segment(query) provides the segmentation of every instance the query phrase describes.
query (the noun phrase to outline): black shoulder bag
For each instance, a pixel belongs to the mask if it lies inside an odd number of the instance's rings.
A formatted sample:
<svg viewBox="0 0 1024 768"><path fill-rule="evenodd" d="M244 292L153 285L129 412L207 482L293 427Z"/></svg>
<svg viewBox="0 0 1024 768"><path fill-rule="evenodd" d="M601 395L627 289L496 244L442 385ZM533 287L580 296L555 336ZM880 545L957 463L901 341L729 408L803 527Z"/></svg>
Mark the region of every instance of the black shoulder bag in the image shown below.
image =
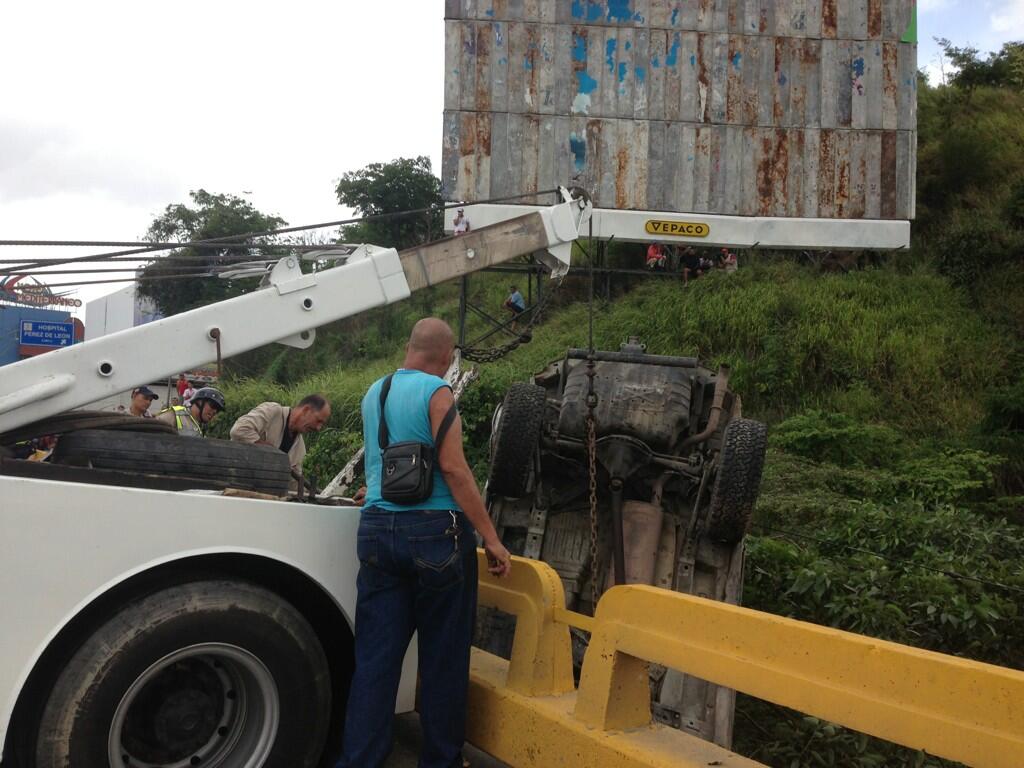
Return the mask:
<svg viewBox="0 0 1024 768"><path fill-rule="evenodd" d="M429 498L433 491L434 467L444 438L458 412L454 403L445 416L439 428L433 445L412 441L389 444L389 434L385 416L385 402L391 387L393 373L383 381L380 394L379 446L382 454L381 493L383 499L394 504L413 505Z"/></svg>

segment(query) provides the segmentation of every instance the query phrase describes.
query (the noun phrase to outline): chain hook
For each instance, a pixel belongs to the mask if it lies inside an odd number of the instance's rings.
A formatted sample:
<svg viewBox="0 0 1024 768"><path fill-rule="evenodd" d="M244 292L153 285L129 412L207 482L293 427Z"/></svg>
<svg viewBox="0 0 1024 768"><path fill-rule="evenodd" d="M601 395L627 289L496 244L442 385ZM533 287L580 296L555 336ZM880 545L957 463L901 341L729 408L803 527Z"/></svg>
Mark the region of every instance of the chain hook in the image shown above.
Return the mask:
<svg viewBox="0 0 1024 768"><path fill-rule="evenodd" d="M591 590L592 610L596 615L597 605L600 595L599 577L598 526L596 447L596 411L598 400L594 387L594 379L597 372L592 348L588 357L586 374L588 381L588 390L586 398L587 414L586 418L587 430L587 444L590 526Z"/></svg>

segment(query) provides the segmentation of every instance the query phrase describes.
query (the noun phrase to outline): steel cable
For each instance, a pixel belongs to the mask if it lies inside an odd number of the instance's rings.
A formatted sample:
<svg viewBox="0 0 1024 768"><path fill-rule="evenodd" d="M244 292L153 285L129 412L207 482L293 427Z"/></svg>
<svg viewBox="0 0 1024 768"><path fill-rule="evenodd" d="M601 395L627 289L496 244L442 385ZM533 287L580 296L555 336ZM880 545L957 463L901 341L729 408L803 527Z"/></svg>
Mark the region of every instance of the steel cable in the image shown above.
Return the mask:
<svg viewBox="0 0 1024 768"><path fill-rule="evenodd" d="M86 261L100 261L121 256L140 254L185 247L208 246L215 243L225 248L230 241L233 247L250 247L234 243L239 239L271 236L371 221L378 221L467 206L461 202L379 214L308 225L294 226L170 244L139 244L146 246L123 251L25 264L20 265L14 271L36 268L40 266L65 264ZM89 241L79 240L57 241L9 240L0 239L0 246L11 245L29 246L38 245L50 245L102 247L91 243L116 241ZM552 189L476 201L472 205L497 203L557 193L560 189Z"/></svg>

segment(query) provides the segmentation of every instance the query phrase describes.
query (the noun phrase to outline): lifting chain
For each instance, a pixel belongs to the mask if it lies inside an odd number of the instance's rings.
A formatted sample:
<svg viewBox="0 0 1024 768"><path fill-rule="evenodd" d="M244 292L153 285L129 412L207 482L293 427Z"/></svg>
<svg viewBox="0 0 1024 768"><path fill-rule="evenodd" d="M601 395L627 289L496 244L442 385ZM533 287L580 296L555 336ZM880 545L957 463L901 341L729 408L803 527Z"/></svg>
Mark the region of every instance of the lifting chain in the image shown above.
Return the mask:
<svg viewBox="0 0 1024 768"><path fill-rule="evenodd" d="M600 596L599 577L600 572L598 550L598 523L596 445L596 415L597 397L594 390L595 362L591 353L587 362L588 392L586 400L587 409L587 440L589 484L590 541L592 610L596 614L598 600Z"/></svg>
<svg viewBox="0 0 1024 768"><path fill-rule="evenodd" d="M484 349L465 347L460 347L462 358L473 362L484 363L495 362L516 349L524 343L528 343L532 338L532 329L534 325L540 318L544 310L562 285L566 276L562 276L555 284L554 288L536 305L527 324L515 339L501 346Z"/></svg>

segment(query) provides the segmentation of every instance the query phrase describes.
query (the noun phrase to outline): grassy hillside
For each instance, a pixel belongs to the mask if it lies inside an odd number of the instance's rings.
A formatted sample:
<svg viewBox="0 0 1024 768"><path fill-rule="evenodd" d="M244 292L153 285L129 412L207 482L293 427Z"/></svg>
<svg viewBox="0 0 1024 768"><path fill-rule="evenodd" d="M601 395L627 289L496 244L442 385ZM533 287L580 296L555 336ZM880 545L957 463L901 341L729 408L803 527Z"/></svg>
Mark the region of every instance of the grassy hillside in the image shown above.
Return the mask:
<svg viewBox="0 0 1024 768"><path fill-rule="evenodd" d="M755 608L932 649L1024 669L1024 255L1024 97L1016 91L983 87L966 96L955 88L921 90L921 211L912 252L890 255L878 266L845 274L825 274L786 255L743 254L739 273L704 276L685 289L674 279L616 284L615 299L595 306L594 334L597 347L615 350L627 335L638 335L654 353L696 355L709 365L728 362L746 414L770 424L770 445L763 488L748 549L744 603ZM430 313L455 321L458 289L445 285L403 303L330 326L309 353L270 347L232 362L235 379L226 386L230 408L219 429L263 399L291 402L312 391L325 393L335 406L329 429L311 439L306 470L325 481L361 443L359 404L368 384L400 363L402 346L413 321ZM945 764L743 696L737 712L737 749L770 765L920 766ZM530 343L482 369L461 403L470 459L483 477L490 417L510 382L522 380L587 339L586 283L569 277ZM475 300L498 315L509 277L482 274L471 281Z"/></svg>
<svg viewBox="0 0 1024 768"><path fill-rule="evenodd" d="M647 281L595 310L595 343L612 350L629 334L639 335L656 354L696 354L709 363L728 362L733 368L733 388L743 396L745 413L771 424L771 446L753 534L749 537L745 603L752 607L937 650L1024 668L1024 573L1024 515L1021 483L1022 407L1018 369L1020 345L1009 332L1003 303L995 313L931 266L896 255L885 266L842 275L823 275L812 267L765 256L732 275L714 273L685 289L675 281ZM262 399L293 401L312 390L325 393L335 406L329 429L311 439L307 470L324 479L332 475L361 443L359 403L368 385L400 362L402 337L427 308L418 298L378 314L377 323L351 328L343 343L387 352L376 357L365 354L283 384L245 378L227 386L229 411L221 426ZM586 345L587 305L571 298L582 293L580 285L565 285L566 298L536 331L533 342L484 367L462 402L469 456L484 476L490 414L511 382L524 379L572 347ZM835 765L927 765L913 755L754 700L740 698L737 734L740 750L772 765L791 765L793 742L840 756ZM474 281L481 300L499 304L507 281L490 275ZM440 288L432 299L432 311L451 318L456 310L455 290ZM292 372L294 352L286 352L271 364Z"/></svg>

